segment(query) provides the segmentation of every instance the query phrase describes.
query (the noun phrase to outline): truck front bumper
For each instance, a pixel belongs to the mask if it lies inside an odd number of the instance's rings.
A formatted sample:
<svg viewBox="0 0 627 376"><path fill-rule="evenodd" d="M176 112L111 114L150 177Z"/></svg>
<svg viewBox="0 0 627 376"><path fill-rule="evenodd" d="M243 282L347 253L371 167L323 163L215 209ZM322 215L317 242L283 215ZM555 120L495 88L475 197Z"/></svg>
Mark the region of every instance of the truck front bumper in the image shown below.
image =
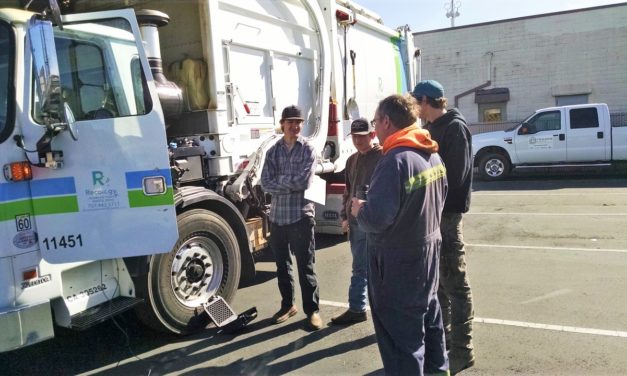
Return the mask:
<svg viewBox="0 0 627 376"><path fill-rule="evenodd" d="M53 320L49 301L18 307L11 307L0 310L0 352L4 352L13 350L39 342L54 337Z"/></svg>

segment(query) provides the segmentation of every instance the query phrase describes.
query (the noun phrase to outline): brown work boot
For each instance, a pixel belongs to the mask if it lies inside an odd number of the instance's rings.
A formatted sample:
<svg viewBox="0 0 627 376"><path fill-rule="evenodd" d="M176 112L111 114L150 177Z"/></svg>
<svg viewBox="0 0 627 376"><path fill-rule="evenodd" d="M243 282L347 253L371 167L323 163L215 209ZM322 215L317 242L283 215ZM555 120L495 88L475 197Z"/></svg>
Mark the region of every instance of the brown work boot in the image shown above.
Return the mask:
<svg viewBox="0 0 627 376"><path fill-rule="evenodd" d="M360 312L356 312L349 309L341 314L336 316L331 319L331 324L336 325L345 325L352 324L365 321L367 320L367 315L366 311Z"/></svg>
<svg viewBox="0 0 627 376"><path fill-rule="evenodd" d="M474 366L475 360L474 353L472 349L460 349L453 347L449 353L449 366L451 375L455 375L459 373L464 370Z"/></svg>
<svg viewBox="0 0 627 376"><path fill-rule="evenodd" d="M318 330L322 328L322 320L318 312L315 312L307 316L307 326L312 330Z"/></svg>
<svg viewBox="0 0 627 376"><path fill-rule="evenodd" d="M278 324L286 321L291 317L295 315L298 311L296 307L292 306L288 308L283 307L277 312L273 315L272 319L272 323L274 324Z"/></svg>

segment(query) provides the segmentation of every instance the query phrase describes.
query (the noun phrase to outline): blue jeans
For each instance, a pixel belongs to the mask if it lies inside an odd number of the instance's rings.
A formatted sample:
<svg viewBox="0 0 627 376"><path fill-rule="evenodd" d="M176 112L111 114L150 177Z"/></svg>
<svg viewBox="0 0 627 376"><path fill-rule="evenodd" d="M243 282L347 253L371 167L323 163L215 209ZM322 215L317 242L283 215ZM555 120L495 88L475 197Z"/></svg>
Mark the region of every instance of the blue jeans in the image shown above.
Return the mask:
<svg viewBox="0 0 627 376"><path fill-rule="evenodd" d="M349 238L352 257L352 275L348 293L349 297L349 310L356 312L362 312L366 311L367 299L368 269L367 238L366 233L356 224L349 224Z"/></svg>

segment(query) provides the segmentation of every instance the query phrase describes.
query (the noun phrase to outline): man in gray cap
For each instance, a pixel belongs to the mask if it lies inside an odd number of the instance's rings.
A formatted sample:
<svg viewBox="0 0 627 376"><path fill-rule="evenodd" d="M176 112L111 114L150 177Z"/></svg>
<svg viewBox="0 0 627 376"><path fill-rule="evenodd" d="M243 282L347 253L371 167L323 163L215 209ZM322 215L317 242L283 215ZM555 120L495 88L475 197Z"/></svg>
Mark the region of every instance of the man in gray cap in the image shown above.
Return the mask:
<svg viewBox="0 0 627 376"><path fill-rule="evenodd" d="M349 307L345 312L331 319L331 324L338 325L345 325L360 322L367 320L366 308L367 304L367 295L368 273L366 232L360 227L355 218L351 214L351 199L366 191L375 167L382 154L382 148L377 144L372 143L375 137L374 127L364 118L360 118L353 121L351 125L351 131L352 141L357 151L348 158L345 169L345 189L343 195L343 204L341 212L342 226L344 230L348 230L348 234L352 256L352 274L348 293Z"/></svg>
<svg viewBox="0 0 627 376"><path fill-rule="evenodd" d="M462 230L462 215L469 210L473 170L473 160L471 134L461 113L456 108L447 110L447 100L444 96L444 89L438 81L426 80L418 83L412 93L418 102L421 110L421 120L426 123L423 127L430 132L432 137L439 145L439 153L445 165L449 191L446 198L441 221L442 244L440 254L440 279L438 296L442 310L449 357L451 374L455 374L474 365L474 351L472 341L472 323L474 316L472 295L466 268L465 254Z"/></svg>
<svg viewBox="0 0 627 376"><path fill-rule="evenodd" d="M290 106L283 110L280 122L283 135L267 152L261 176L261 185L264 190L272 195L270 211L271 230L270 245L275 255L278 285L282 299L280 310L271 318L274 324L283 323L298 312L294 302L294 282L291 253L295 256L297 265L303 303L303 310L307 316L306 325L313 330L318 330L323 326L319 313L319 289L315 272L314 203L304 198L304 192L311 184L315 173L316 155L314 148L300 135L304 119L301 108Z"/></svg>

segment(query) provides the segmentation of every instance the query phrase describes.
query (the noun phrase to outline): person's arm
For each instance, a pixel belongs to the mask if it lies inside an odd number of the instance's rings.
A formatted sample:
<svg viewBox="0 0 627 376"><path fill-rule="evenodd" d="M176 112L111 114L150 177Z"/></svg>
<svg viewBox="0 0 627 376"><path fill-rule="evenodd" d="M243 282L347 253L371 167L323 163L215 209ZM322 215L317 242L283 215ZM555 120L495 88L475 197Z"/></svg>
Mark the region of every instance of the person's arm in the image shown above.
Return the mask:
<svg viewBox="0 0 627 376"><path fill-rule="evenodd" d="M401 197L404 187L399 174L399 167L395 159L389 159L385 160L380 160L375 169L372 176L367 199L359 211L357 217L358 224L367 232L378 233L384 232L393 224L398 212L400 208Z"/></svg>
<svg viewBox="0 0 627 376"><path fill-rule="evenodd" d="M275 152L275 147L272 147L267 153L262 171L261 178L261 185L263 190L271 194L286 194L290 193L290 189L278 183L278 169L276 165Z"/></svg>
<svg viewBox="0 0 627 376"><path fill-rule="evenodd" d="M304 160L301 168L296 169L298 172L294 175L283 175L277 176L277 181L280 186L287 188L290 192L299 191L304 191L309 188L312 182L315 170L314 170L316 162L316 157L314 148L308 144L303 144L304 151L303 149Z"/></svg>
<svg viewBox="0 0 627 376"><path fill-rule="evenodd" d="M352 174L352 169L351 165L352 157L351 155L347 160L344 171L344 175L345 187L342 197L342 208L340 212L340 216L343 221L348 221L349 215L351 215L350 212L347 212L347 205L351 198L350 193L352 190L350 181L350 177Z"/></svg>
<svg viewBox="0 0 627 376"><path fill-rule="evenodd" d="M453 129L445 135L446 148L447 152L446 155L441 155L447 170L447 178L449 186L449 189L455 189L461 187L469 173L472 173L472 158L469 157L470 153L470 141L467 136L462 127L458 126Z"/></svg>

